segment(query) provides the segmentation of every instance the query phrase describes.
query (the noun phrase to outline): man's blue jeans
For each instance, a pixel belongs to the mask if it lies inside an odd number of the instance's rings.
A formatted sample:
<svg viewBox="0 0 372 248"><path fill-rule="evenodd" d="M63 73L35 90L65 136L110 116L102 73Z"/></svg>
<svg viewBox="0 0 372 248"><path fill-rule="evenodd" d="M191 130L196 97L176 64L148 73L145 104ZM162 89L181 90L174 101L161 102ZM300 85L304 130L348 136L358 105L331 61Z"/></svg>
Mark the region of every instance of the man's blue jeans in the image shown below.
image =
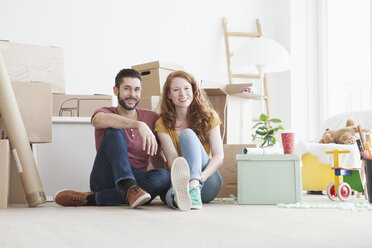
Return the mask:
<svg viewBox="0 0 372 248"><path fill-rule="evenodd" d="M131 167L127 150L127 142L123 130L107 128L97 153L90 177L90 185L91 191L95 192L95 198L97 205L107 205L109 206L127 203L125 197L123 198L121 193L117 190L117 183L124 179L132 179L143 189L151 195L151 201L159 194L163 202L165 202L165 196L171 184L169 172L164 169L154 169L147 172L137 168Z"/></svg>
<svg viewBox="0 0 372 248"><path fill-rule="evenodd" d="M222 178L218 170L212 175L204 182L202 181L201 176L201 172L205 169L209 162L209 158L205 150L195 132L190 129L183 130L179 136L179 142L182 155L188 163L190 170L190 181L194 179L199 180L202 187L201 190L201 197L203 203L207 203L211 201L216 197L220 190L222 186ZM166 201L167 205L173 208L176 208L173 203L174 194L172 186L168 191L166 197Z"/></svg>

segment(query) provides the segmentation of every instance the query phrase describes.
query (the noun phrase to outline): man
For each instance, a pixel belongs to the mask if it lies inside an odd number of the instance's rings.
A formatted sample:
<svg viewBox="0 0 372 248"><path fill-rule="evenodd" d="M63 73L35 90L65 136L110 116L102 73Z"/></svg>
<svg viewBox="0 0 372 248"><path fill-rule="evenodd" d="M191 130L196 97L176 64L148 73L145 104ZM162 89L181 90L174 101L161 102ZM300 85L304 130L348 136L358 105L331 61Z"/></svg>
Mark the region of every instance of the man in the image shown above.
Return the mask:
<svg viewBox="0 0 372 248"><path fill-rule="evenodd" d="M97 153L90 177L90 187L92 192L78 192L70 190L63 190L56 193L55 198L56 203L63 206L108 205L128 204L133 208L149 202L159 195L165 203L165 195L171 184L169 172L164 169L154 169L146 172L150 156L155 167L163 167L157 156L158 152L158 144L153 132L155 123L159 116L152 111L136 107L140 99L141 91L141 76L137 71L130 69L122 69L115 78L114 93L119 103L117 107L106 107L97 109L90 120L95 128L96 147Z"/></svg>

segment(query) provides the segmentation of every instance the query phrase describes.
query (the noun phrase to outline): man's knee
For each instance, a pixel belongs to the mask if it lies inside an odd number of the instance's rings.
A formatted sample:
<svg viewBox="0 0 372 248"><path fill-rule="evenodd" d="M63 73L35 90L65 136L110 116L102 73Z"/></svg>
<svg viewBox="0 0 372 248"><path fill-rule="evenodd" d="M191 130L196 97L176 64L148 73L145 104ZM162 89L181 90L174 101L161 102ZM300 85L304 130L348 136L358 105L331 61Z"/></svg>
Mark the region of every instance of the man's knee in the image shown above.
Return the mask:
<svg viewBox="0 0 372 248"><path fill-rule="evenodd" d="M106 128L105 131L105 133L103 134L108 135L116 135L120 134L120 135L124 134L122 129Z"/></svg>

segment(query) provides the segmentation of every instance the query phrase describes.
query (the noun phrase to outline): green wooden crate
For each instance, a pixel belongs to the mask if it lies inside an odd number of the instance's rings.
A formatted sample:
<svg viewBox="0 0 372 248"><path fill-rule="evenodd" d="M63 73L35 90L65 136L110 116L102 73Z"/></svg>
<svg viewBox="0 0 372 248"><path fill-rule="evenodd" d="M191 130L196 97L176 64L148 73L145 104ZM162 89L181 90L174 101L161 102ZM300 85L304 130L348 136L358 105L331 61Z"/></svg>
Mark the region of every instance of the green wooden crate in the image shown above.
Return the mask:
<svg viewBox="0 0 372 248"><path fill-rule="evenodd" d="M301 176L299 159L297 155L286 155L275 154L271 155L236 155L237 162L238 190L238 204L267 204L292 203L301 202Z"/></svg>

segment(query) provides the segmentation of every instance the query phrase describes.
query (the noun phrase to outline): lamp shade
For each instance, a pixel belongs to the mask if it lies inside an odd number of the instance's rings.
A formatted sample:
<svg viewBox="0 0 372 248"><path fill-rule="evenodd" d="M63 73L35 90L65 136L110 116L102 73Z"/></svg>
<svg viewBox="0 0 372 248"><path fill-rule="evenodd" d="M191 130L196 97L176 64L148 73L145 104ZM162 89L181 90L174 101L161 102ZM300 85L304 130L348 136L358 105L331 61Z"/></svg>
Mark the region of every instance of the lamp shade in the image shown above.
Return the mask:
<svg viewBox="0 0 372 248"><path fill-rule="evenodd" d="M233 68L238 68L242 66L251 65L256 65L259 70L263 73L267 73L285 71L290 69L290 57L288 53L284 47L279 43L273 40L264 38L251 38L246 41L234 54L232 58L232 64Z"/></svg>

